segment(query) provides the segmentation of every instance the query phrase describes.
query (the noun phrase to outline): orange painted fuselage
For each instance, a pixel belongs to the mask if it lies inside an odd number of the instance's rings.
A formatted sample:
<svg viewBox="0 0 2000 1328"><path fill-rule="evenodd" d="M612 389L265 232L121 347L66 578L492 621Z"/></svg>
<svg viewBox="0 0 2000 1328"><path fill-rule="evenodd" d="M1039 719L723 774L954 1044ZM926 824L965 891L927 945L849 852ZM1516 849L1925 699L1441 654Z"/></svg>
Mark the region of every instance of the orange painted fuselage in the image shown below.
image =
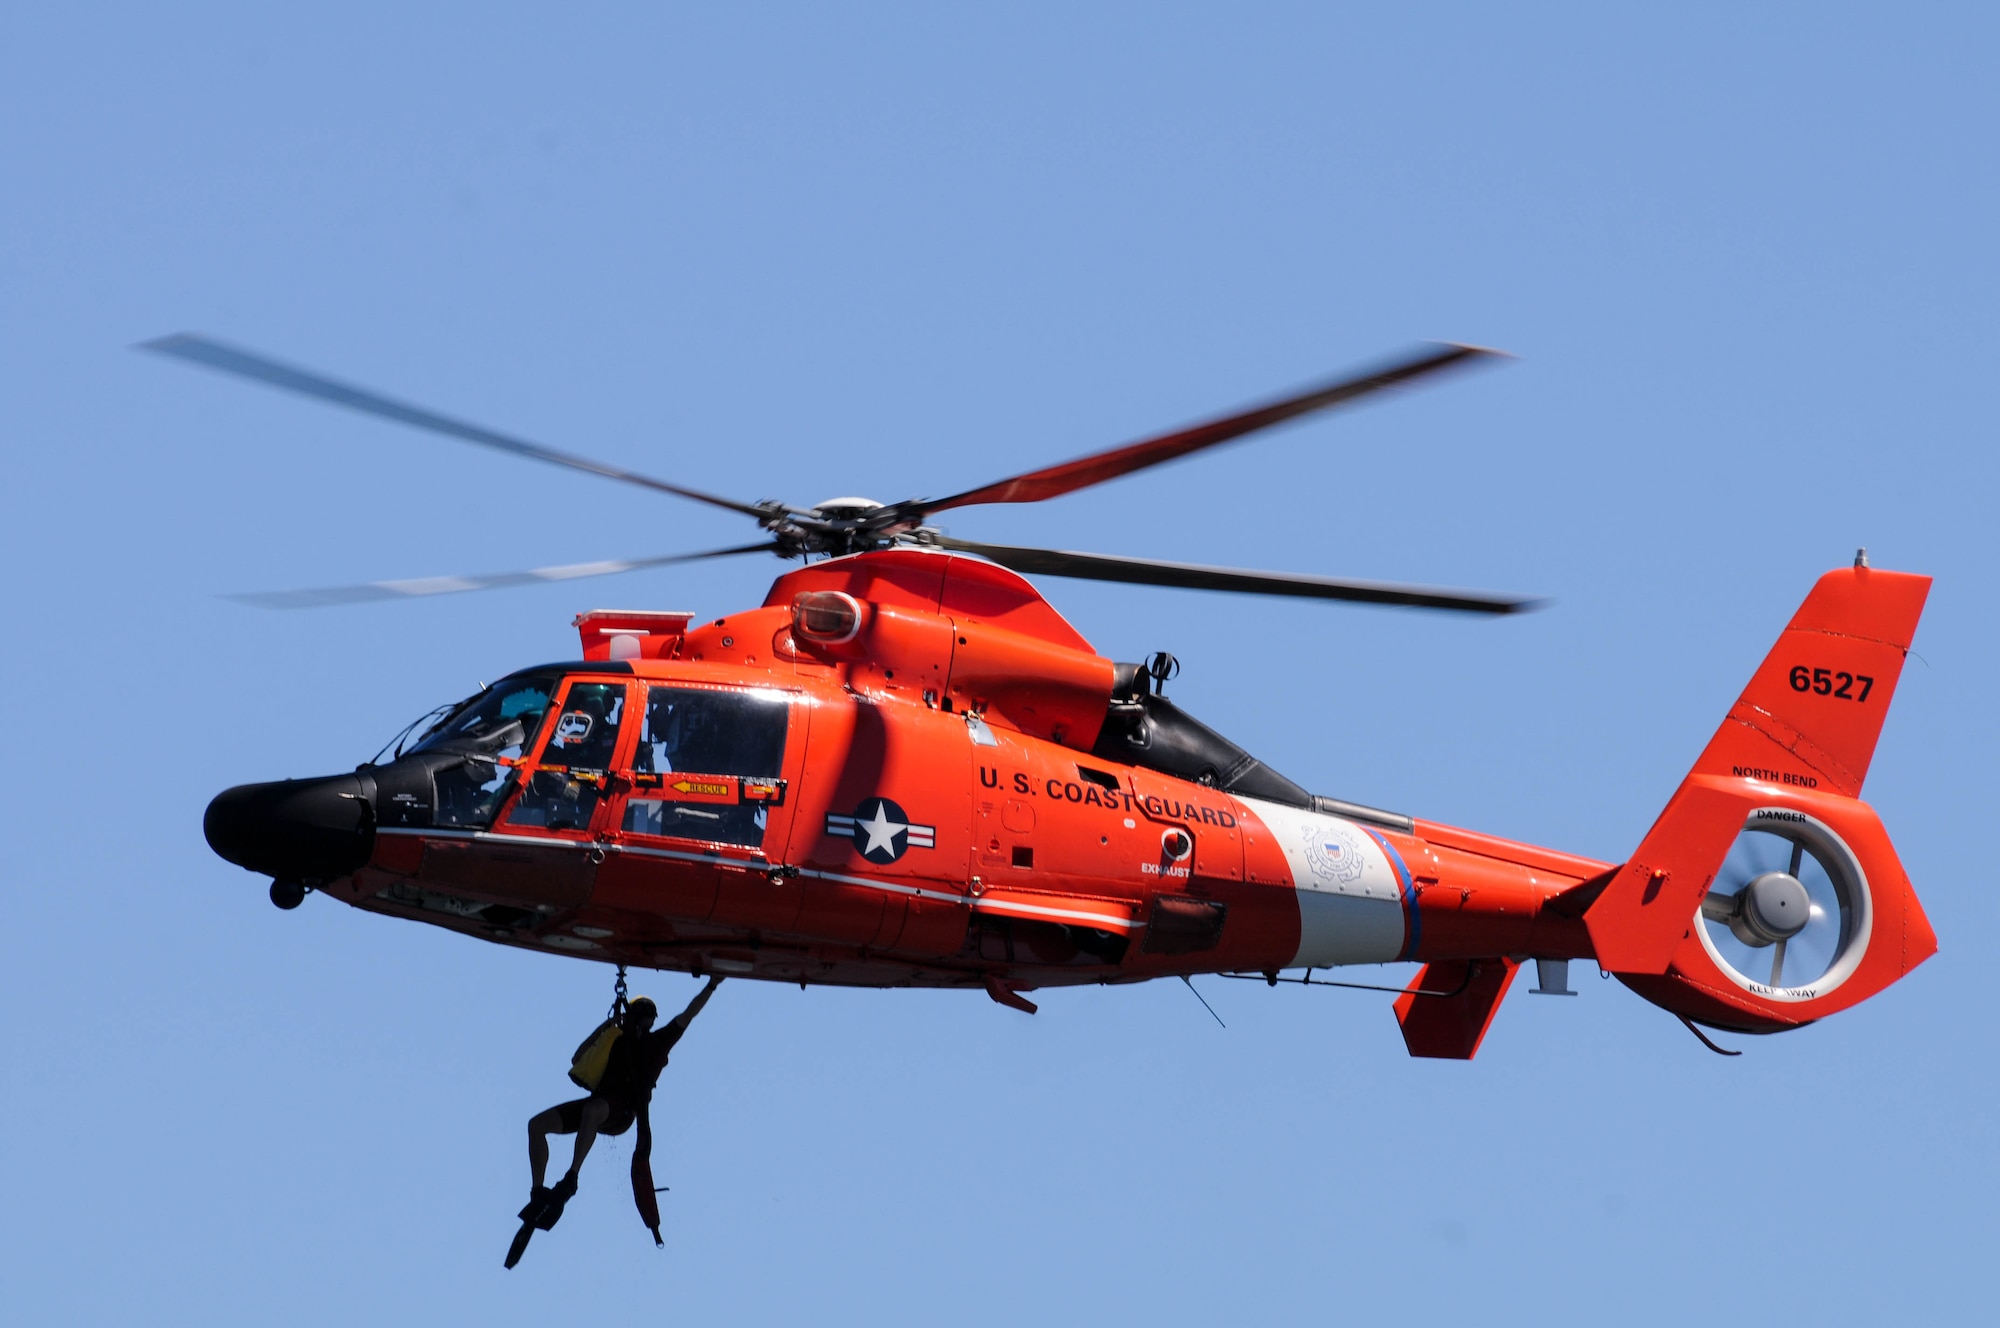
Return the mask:
<svg viewBox="0 0 2000 1328"><path fill-rule="evenodd" d="M398 824L394 807L381 807L368 865L321 888L366 910L423 920L489 940L635 965L813 983L1027 988L1220 971L1257 972L1410 959L1589 955L1581 920L1543 910L1544 902L1606 870L1607 864L1355 807L1346 816L1244 796L1091 753L1113 695L1113 669L1021 579L988 563L898 550L817 564L779 579L763 607L684 632L658 630L662 615L585 615L586 661L568 667L550 714L563 715L580 688L614 689L626 720L584 817L553 829L521 814L558 725L543 724L542 748L526 755L488 828ZM782 766L773 781L699 770L647 771L640 717L652 689L751 693L784 712ZM794 599L828 589L853 596L865 619L848 641L816 644L795 630ZM750 833L701 837L705 801L740 807L752 797L761 823ZM610 660L610 638L637 638L637 656ZM685 813L672 825L648 814L663 798Z"/></svg>

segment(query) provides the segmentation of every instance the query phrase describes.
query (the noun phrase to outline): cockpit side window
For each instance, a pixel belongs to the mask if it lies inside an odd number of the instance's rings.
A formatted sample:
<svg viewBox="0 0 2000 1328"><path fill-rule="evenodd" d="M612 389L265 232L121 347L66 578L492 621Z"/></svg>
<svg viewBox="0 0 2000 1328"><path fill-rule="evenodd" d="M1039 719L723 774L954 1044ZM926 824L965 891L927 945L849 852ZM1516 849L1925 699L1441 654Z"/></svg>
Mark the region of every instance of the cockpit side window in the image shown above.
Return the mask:
<svg viewBox="0 0 2000 1328"><path fill-rule="evenodd" d="M768 807L782 800L784 786L781 778L790 706L781 695L656 685L648 688L646 708L633 761L634 794L627 803L624 827L629 832L756 847L763 843Z"/></svg>
<svg viewBox="0 0 2000 1328"><path fill-rule="evenodd" d="M508 819L508 824L554 830L587 830L605 788L623 718L626 687L623 683L573 682L552 722L534 771Z"/></svg>

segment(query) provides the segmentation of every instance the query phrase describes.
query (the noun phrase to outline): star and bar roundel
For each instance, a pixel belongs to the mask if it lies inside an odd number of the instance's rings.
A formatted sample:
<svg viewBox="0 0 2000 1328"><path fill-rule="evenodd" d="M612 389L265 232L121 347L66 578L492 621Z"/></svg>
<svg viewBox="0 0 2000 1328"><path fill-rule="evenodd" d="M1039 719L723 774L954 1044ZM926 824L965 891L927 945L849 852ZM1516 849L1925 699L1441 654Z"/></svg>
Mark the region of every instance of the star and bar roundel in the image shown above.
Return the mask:
<svg viewBox="0 0 2000 1328"><path fill-rule="evenodd" d="M828 812L826 819L826 834L834 837L851 838L858 853L871 863L885 864L896 862L911 848L931 849L935 843L935 826L914 824L899 805L886 798L872 797L863 800L851 814Z"/></svg>

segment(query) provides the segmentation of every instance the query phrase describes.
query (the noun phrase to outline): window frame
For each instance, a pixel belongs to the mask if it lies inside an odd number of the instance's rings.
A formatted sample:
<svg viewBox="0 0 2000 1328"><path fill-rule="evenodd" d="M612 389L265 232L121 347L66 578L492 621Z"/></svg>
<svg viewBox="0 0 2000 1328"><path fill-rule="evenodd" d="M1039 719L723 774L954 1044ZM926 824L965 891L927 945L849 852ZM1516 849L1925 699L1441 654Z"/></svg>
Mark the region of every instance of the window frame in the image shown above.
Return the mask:
<svg viewBox="0 0 2000 1328"><path fill-rule="evenodd" d="M608 676L586 670L562 675L530 755L521 761L509 795L494 818L492 829L499 833L552 838L587 840L603 838L608 807L623 808L621 772L628 773L638 726L626 722L633 709L635 689L645 685L628 674ZM545 766L544 758L549 743L553 740L560 715L566 710L575 688L588 685L621 686L625 691L618 736L604 770L582 769L601 776L596 782L599 788L590 816L584 826L556 828L515 823L514 816L538 772L545 768L569 773L579 768L567 765Z"/></svg>

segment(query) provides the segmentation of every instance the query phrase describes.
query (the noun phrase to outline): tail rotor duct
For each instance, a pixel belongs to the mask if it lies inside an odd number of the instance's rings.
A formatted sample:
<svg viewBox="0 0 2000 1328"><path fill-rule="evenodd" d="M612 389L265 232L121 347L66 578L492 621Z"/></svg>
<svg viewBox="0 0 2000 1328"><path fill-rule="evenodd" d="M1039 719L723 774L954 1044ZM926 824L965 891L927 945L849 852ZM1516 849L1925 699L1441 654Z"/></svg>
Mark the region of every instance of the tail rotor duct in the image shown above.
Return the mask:
<svg viewBox="0 0 2000 1328"><path fill-rule="evenodd" d="M1865 936L1868 908L1866 884L1854 855L1830 829L1797 813L1766 809L1753 813L1730 849L1699 909L1704 943L1724 970L1747 986L1785 992L1809 992L1842 976L1858 958Z"/></svg>

